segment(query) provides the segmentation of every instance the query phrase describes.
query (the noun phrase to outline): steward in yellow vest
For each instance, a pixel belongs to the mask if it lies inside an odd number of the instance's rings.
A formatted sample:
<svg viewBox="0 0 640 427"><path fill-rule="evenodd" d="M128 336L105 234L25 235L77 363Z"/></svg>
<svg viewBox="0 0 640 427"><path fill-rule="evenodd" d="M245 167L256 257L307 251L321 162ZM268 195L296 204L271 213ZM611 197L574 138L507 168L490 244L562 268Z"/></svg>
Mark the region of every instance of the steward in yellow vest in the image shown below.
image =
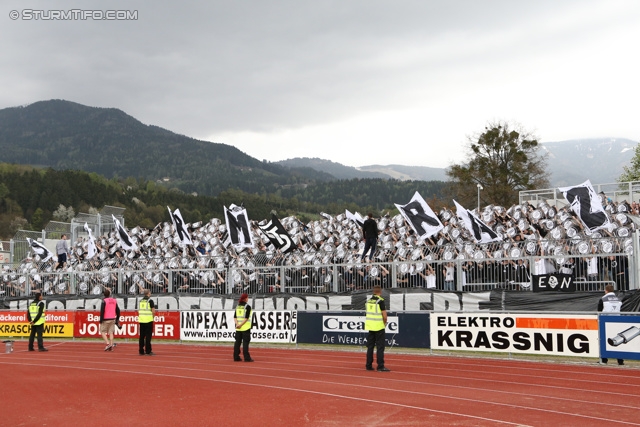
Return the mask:
<svg viewBox="0 0 640 427"><path fill-rule="evenodd" d="M240 298L236 308L234 318L236 330L235 336L234 353L233 355L234 361L241 361L243 360L240 356L240 348L242 344L244 359L245 362L253 362L249 352L249 345L251 338L251 329L252 325L251 320L252 312L250 305L247 304L249 294L243 293Z"/></svg>
<svg viewBox="0 0 640 427"><path fill-rule="evenodd" d="M155 310L154 301L150 299L151 291L145 288L144 293L144 298L139 303L138 315L139 325L139 354L153 356L151 341L152 335L153 334Z"/></svg>
<svg viewBox="0 0 640 427"><path fill-rule="evenodd" d="M367 346L366 369L371 371L374 370L373 365L373 353L374 347L376 348L377 364L377 370L383 372L391 371L385 367L384 362L385 336L385 330L387 322L387 315L384 298L381 297L382 290L380 286L373 287L373 294L371 298L367 300L366 307L365 328L368 332L367 341Z"/></svg>
<svg viewBox="0 0 640 427"><path fill-rule="evenodd" d="M34 341L37 335L38 350L42 352L49 351L44 347L43 340L44 325L46 321L46 315L45 304L42 300L42 293L36 293L34 301L29 306L27 314L27 317L31 326L28 348L29 351L35 351L34 346Z"/></svg>

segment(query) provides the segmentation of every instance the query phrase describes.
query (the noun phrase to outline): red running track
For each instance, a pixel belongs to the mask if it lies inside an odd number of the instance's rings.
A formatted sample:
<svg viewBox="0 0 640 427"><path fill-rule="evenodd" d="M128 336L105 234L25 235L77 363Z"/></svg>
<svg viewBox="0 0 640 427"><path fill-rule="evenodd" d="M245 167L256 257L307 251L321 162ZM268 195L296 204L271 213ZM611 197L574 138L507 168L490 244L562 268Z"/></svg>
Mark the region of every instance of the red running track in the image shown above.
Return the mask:
<svg viewBox="0 0 640 427"><path fill-rule="evenodd" d="M77 425L109 426L134 425L171 425L278 426L302 425L339 426L347 425L386 426L640 426L640 370L628 367L543 363L505 360L393 354L385 356L390 373L370 372L364 369L364 353L251 347L256 363L232 362L232 347L153 343L156 357L138 356L136 344L122 343L112 352L104 352L102 343L74 342L48 343L50 352L26 352L26 342L16 342L14 354L0 354L2 402L0 425L40 426Z"/></svg>

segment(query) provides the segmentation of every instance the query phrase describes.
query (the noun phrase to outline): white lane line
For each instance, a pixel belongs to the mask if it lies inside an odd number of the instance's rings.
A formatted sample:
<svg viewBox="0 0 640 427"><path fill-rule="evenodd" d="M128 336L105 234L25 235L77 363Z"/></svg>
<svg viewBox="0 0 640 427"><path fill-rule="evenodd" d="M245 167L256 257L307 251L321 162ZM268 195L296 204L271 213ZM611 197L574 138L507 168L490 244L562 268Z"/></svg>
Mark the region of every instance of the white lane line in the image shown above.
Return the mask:
<svg viewBox="0 0 640 427"><path fill-rule="evenodd" d="M546 388L557 390L563 390L585 392L589 392L593 390L592 388L585 388L558 386L533 383L524 382L508 381L504 380L468 377L446 375L442 375L431 373L422 373L409 370L405 372L394 370L395 373L399 374L415 376L424 376L430 378L435 377L449 380L456 379L468 381L500 383L500 384L511 385ZM627 392L599 391L598 395L609 394L607 395L629 397L631 393ZM171 357L179 360L186 359L194 359L194 356L178 355L167 355L162 358ZM287 359L287 363L281 362L262 362L265 363L292 366L291 359ZM335 369L335 365L312 365L318 368L330 368ZM305 362L302 366L309 366L308 357ZM337 367L341 369L354 369L345 367ZM84 352L87 354L93 354L93 352ZM78 352L74 352L76 355ZM632 394L631 396L636 396Z"/></svg>

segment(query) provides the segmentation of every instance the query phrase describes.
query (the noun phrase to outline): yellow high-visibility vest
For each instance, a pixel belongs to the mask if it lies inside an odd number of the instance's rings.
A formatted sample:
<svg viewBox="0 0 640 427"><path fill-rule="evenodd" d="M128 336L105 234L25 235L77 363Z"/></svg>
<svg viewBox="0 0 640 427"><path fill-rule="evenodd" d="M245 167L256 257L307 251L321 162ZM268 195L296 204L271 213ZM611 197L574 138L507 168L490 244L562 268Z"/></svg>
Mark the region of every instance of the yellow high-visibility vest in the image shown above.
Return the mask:
<svg viewBox="0 0 640 427"><path fill-rule="evenodd" d="M382 312L380 309L379 303L384 300L381 296L373 295L371 299L367 300L366 305L366 310L365 329L369 331L377 331L384 330L385 328Z"/></svg>
<svg viewBox="0 0 640 427"><path fill-rule="evenodd" d="M139 323L150 323L154 321L153 314L150 305L149 300L145 299L142 299L139 304L138 316L139 318Z"/></svg>
<svg viewBox="0 0 640 427"><path fill-rule="evenodd" d="M246 305L238 305L236 308L236 317L238 321L238 323L242 323L246 318L247 320L248 321L238 328L237 327L237 331L245 331L250 329L252 325L251 324L251 317L247 318L246 315Z"/></svg>
<svg viewBox="0 0 640 427"><path fill-rule="evenodd" d="M39 305L41 301L37 302L36 303L35 301L30 304L29 309L30 317L32 322L38 315L39 311ZM46 309L44 306L44 302L43 305L43 310L42 315L38 321L33 324L35 326L44 324L46 320L45 317L45 313Z"/></svg>

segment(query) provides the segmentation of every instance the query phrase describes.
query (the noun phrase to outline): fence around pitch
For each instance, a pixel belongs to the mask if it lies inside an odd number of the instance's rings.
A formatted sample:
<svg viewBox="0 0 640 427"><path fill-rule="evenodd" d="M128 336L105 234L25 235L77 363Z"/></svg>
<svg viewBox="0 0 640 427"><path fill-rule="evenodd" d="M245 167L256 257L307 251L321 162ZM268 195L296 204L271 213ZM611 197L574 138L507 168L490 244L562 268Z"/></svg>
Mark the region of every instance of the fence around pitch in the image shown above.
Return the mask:
<svg viewBox="0 0 640 427"><path fill-rule="evenodd" d="M518 291L531 291L531 274L554 272L562 272L572 275L578 291L590 291L603 290L606 284L613 284L617 290L638 289L635 258L624 253L565 256L533 256L513 258L497 258L407 261L330 264L263 266L191 269L187 268L131 270L105 266L89 271L40 271L37 267L22 272L5 268L0 278L0 297L31 295L37 291L45 294L98 295L106 288L121 294L139 294L148 287L154 294L167 292L228 294L237 293L271 293L276 292L297 293L350 292L379 285L385 288L403 288L416 287L455 291L484 291L496 288Z"/></svg>

